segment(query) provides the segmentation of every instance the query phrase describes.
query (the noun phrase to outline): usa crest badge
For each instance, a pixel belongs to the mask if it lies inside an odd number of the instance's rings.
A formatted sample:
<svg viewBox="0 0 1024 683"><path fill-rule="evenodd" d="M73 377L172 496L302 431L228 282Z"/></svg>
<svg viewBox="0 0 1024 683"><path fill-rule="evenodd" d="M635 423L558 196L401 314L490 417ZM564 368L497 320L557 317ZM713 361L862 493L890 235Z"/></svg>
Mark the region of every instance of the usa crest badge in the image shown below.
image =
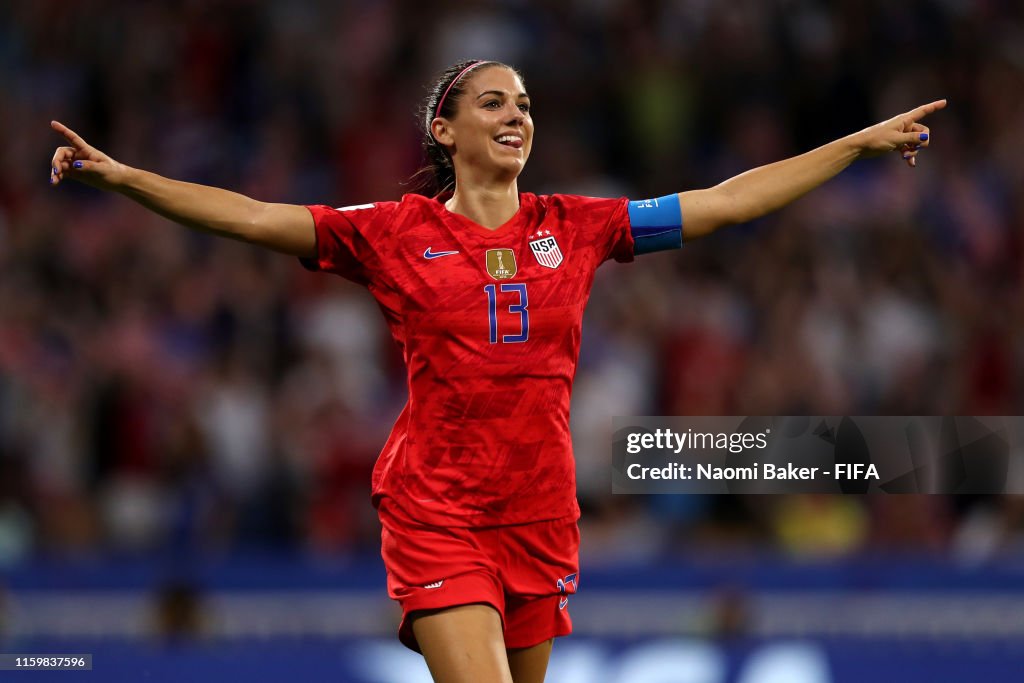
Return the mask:
<svg viewBox="0 0 1024 683"><path fill-rule="evenodd" d="M513 250L504 248L502 249L491 249L486 251L486 267L489 274L496 280L504 280L513 277L517 271L517 267Z"/></svg>
<svg viewBox="0 0 1024 683"><path fill-rule="evenodd" d="M558 267L563 261L563 255L558 244L556 239L549 230L542 230L535 234L530 236L529 245L533 254L537 261L541 266L554 269Z"/></svg>

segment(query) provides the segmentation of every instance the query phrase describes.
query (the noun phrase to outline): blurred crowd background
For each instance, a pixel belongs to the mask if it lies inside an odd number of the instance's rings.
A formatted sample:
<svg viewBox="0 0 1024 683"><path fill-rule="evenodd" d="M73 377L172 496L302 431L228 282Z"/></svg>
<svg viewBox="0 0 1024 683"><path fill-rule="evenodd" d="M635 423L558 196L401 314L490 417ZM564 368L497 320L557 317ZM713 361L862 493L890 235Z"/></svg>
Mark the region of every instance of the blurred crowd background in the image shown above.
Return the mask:
<svg viewBox="0 0 1024 683"><path fill-rule="evenodd" d="M813 557L915 551L983 564L1024 553L1024 501L1017 497L612 496L609 489L612 415L1019 415L1024 397L1024 134L1024 5L1018 2L745 0L740 2L603 0L471 2L185 1L18 1L0 4L0 462L0 568L38 557L216 554L251 548L363 557L379 552L379 528L369 500L369 472L405 397L405 371L370 295L337 277L307 273L291 258L189 232L116 197L70 182L48 187L48 161L60 140L47 125L57 118L121 162L179 179L222 186L268 201L341 205L400 198L421 162L416 111L434 74L460 58L498 59L520 67L533 101L537 139L520 190L640 198L710 186L746 169L796 154L926 102L948 97L949 108L929 118L934 142L912 170L895 155L857 163L839 178L778 214L666 253L601 267L587 314L573 413L586 562L750 549Z"/></svg>

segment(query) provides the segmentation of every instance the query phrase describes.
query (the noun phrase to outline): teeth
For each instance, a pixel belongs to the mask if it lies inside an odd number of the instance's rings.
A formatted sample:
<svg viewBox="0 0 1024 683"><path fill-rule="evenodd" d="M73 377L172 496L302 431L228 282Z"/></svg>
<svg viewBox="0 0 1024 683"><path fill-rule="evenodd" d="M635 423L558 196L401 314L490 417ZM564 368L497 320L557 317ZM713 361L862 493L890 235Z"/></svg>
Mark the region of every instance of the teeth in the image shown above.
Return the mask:
<svg viewBox="0 0 1024 683"><path fill-rule="evenodd" d="M522 140L517 136L506 135L498 137L497 140L500 143L509 143Z"/></svg>

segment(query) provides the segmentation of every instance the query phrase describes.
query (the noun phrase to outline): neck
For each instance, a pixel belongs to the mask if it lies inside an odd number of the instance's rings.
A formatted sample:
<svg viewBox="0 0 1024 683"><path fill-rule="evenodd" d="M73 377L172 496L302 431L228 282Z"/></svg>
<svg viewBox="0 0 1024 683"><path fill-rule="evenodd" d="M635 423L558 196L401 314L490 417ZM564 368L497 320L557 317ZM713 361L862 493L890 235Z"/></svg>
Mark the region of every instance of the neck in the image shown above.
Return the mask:
<svg viewBox="0 0 1024 683"><path fill-rule="evenodd" d="M467 183L457 184L454 194L445 204L448 210L466 217L484 227L490 229L496 229L511 219L519 209L519 199L517 183L514 179L512 182L493 186L473 185Z"/></svg>

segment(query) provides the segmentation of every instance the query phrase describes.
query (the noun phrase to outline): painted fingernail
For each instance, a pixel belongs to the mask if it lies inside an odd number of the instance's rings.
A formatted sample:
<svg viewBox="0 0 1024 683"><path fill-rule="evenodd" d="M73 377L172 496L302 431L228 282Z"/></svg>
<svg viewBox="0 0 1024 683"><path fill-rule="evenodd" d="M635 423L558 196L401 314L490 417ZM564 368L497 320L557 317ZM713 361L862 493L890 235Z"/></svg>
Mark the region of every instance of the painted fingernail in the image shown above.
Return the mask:
<svg viewBox="0 0 1024 683"><path fill-rule="evenodd" d="M53 165L52 170L53 175L57 175L58 172L56 167L54 166Z"/></svg>
<svg viewBox="0 0 1024 683"><path fill-rule="evenodd" d="M902 158L905 160L911 158L911 155L909 154L904 154Z"/></svg>
<svg viewBox="0 0 1024 683"><path fill-rule="evenodd" d="M53 185L56 181L56 177L52 175L49 178L49 184Z"/></svg>
<svg viewBox="0 0 1024 683"><path fill-rule="evenodd" d="M83 165L82 161L76 161L73 163L73 167L77 169L81 169Z"/></svg>
<svg viewBox="0 0 1024 683"><path fill-rule="evenodd" d="M930 138L929 137L928 133L921 133L920 136L920 140L922 141L926 141Z"/></svg>

